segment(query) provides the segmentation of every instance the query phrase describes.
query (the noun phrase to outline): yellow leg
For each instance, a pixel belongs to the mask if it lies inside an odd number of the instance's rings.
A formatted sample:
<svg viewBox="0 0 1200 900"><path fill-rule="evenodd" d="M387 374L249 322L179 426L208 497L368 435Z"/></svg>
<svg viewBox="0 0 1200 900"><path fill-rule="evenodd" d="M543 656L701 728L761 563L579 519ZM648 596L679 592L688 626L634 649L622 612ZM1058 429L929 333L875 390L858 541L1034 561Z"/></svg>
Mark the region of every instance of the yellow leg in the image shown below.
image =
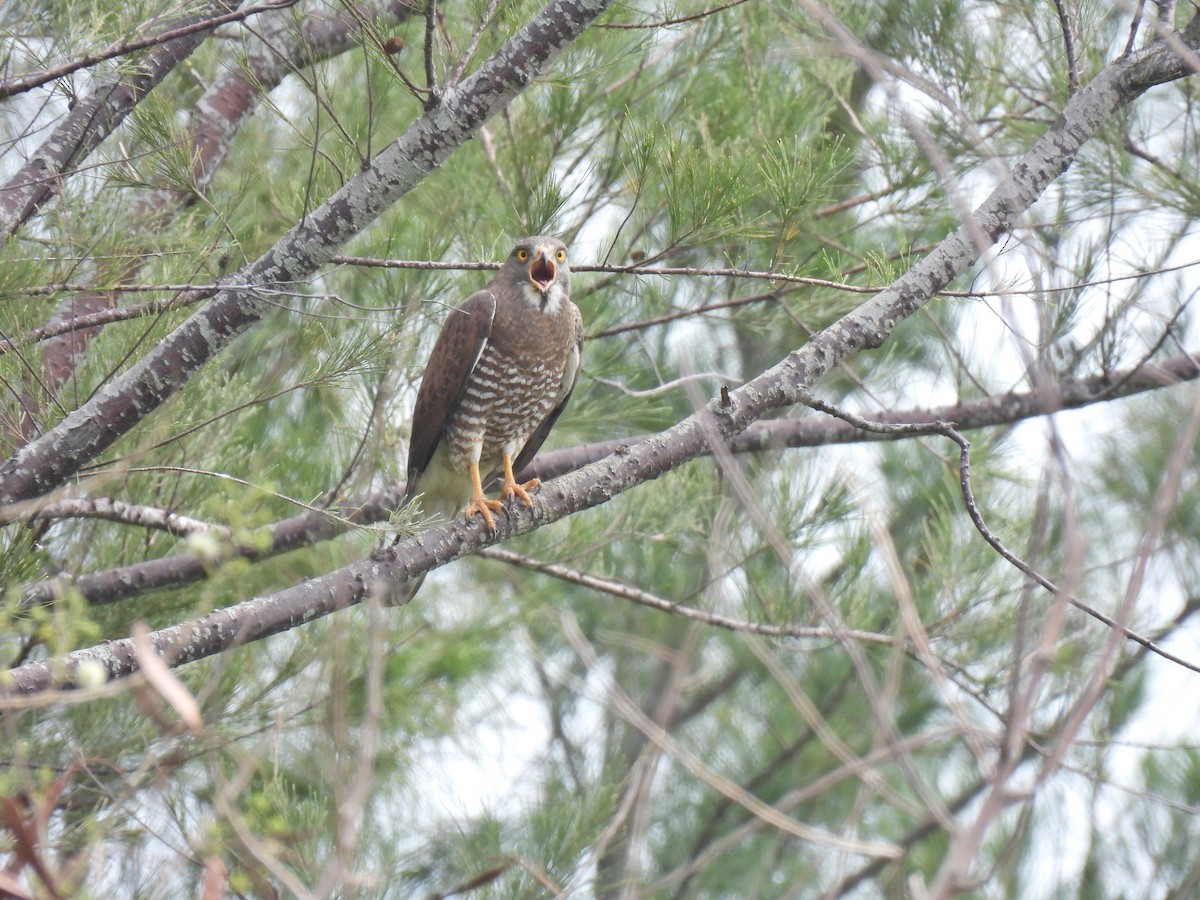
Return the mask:
<svg viewBox="0 0 1200 900"><path fill-rule="evenodd" d="M540 485L540 479L534 478L521 485L516 482L511 458L507 453L503 455L504 483L501 492L502 498L507 499L516 494L528 508L533 506L533 500L527 493Z"/></svg>
<svg viewBox="0 0 1200 900"><path fill-rule="evenodd" d="M462 512L469 522L472 515L477 513L482 516L489 530L494 531L496 527L492 512L497 512L503 508L502 502L497 500L488 500L484 493L478 464L473 462L469 466L469 473L472 481L473 495L471 500Z"/></svg>

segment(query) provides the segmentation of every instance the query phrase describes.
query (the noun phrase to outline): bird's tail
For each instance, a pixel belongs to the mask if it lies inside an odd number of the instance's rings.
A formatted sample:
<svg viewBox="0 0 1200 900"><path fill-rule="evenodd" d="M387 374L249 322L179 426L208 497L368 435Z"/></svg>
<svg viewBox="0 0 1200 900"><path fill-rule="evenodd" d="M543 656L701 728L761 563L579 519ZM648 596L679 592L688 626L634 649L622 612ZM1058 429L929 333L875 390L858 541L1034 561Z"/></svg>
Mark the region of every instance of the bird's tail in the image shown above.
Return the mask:
<svg viewBox="0 0 1200 900"><path fill-rule="evenodd" d="M425 580L425 572L403 582L397 583L380 579L372 589L378 592L379 598L386 607L398 607L406 605L411 601Z"/></svg>
<svg viewBox="0 0 1200 900"><path fill-rule="evenodd" d="M461 510L469 495L469 491L464 489L464 484L469 484L460 473L455 472L450 465L443 449L439 447L440 452L436 453L424 472L410 479L402 500L403 506L414 501L420 504L420 512L416 519L418 531L436 524L443 524L452 520ZM386 606L402 606L410 602L424 581L423 573L404 582L381 584L378 589ZM404 539L398 534L392 546Z"/></svg>

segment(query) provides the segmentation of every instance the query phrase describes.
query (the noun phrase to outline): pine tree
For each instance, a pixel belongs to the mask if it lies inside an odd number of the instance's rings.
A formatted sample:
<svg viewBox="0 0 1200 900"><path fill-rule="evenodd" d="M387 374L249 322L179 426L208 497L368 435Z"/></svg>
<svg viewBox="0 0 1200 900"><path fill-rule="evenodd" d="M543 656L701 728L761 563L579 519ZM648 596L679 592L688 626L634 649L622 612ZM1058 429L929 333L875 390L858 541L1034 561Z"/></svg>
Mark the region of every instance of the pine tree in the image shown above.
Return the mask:
<svg viewBox="0 0 1200 900"><path fill-rule="evenodd" d="M20 896L489 897L1190 896L1199 882L1198 771L1189 696L1200 668L1189 637L1200 536L1194 451L1200 420L1191 319L1197 136L1191 125L1200 17L1174 4L850 2L611 3L607 0L449 4L409 0L133 3L20 0L0 6L0 645L7 667L0 683L0 892ZM580 386L531 470L544 480L533 509L513 508L490 534L478 521L423 522L399 505L415 384L446 311L479 287L516 238L541 232L566 239L588 336ZM381 588L432 571L408 606L384 608Z"/></svg>

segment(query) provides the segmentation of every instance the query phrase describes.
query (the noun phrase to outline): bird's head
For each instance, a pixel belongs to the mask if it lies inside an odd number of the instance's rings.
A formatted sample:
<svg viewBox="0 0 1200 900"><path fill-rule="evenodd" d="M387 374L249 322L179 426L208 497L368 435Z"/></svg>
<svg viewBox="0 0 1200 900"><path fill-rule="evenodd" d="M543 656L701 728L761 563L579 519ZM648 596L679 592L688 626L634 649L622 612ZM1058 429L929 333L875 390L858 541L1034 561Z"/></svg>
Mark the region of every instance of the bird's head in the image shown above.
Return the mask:
<svg viewBox="0 0 1200 900"><path fill-rule="evenodd" d="M555 313L569 290L569 270L566 245L555 238L546 236L536 236L523 239L516 244L506 264L521 286L527 299L544 312Z"/></svg>

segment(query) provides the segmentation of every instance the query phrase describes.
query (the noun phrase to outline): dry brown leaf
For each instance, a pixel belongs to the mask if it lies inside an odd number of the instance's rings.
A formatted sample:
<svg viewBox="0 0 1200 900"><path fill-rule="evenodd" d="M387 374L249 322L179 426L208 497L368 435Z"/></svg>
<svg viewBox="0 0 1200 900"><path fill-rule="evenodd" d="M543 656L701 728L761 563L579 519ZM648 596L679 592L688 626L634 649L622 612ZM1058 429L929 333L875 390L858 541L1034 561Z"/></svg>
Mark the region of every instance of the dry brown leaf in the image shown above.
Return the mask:
<svg viewBox="0 0 1200 900"><path fill-rule="evenodd" d="M184 724L196 735L203 730L201 711L193 695L173 673L158 652L150 637L150 630L144 622L135 622L130 630L134 655L147 682L177 713Z"/></svg>

